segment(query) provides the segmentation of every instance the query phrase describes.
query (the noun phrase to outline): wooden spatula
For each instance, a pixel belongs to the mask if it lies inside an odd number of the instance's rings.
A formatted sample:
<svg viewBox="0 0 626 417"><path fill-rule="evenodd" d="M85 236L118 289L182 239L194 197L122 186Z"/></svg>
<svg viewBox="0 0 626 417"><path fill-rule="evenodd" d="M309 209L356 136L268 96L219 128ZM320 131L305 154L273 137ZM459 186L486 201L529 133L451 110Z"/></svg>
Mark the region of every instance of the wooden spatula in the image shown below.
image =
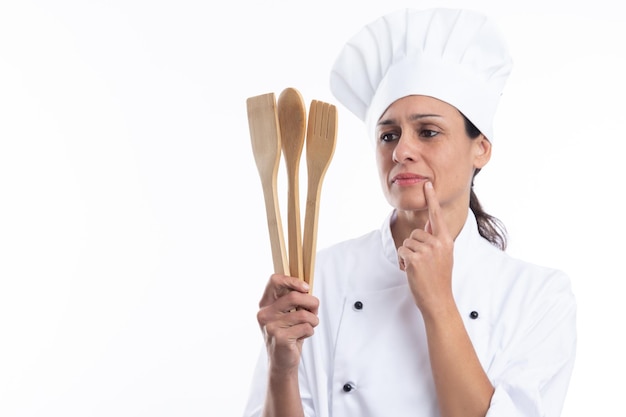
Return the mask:
<svg viewBox="0 0 626 417"><path fill-rule="evenodd" d="M337 131L337 111L334 105L313 99L310 105L306 141L306 154L308 178L308 185L303 240L303 251L304 279L310 286L312 291L313 285L319 209L322 184L324 177L335 150Z"/></svg>
<svg viewBox="0 0 626 417"><path fill-rule="evenodd" d="M255 160L261 180L265 203L273 263L275 273L287 274L289 270L287 260L277 192L277 178L281 152L281 139L276 108L276 101L274 92L247 98L247 106L248 120L253 152Z"/></svg>
<svg viewBox="0 0 626 417"><path fill-rule="evenodd" d="M290 276L303 278L302 237L300 217L299 176L300 160L305 141L306 127L306 106L300 93L295 88L285 88L278 98L278 116L281 138L281 145L287 173L288 193L287 205L288 211L288 247Z"/></svg>

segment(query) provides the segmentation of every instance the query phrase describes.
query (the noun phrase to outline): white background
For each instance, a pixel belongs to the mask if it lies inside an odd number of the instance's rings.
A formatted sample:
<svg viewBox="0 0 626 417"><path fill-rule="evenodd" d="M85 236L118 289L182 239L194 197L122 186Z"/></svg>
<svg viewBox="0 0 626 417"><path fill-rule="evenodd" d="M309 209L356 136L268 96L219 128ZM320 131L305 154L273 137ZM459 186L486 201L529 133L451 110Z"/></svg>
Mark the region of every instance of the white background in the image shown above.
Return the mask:
<svg viewBox="0 0 626 417"><path fill-rule="evenodd" d="M368 21L401 7L464 6L487 12L497 19L509 43L516 64L498 113L493 160L477 179L477 192L487 210L505 222L511 236L510 253L530 261L562 269L570 275L578 301L579 354L563 416L624 415L623 376L626 371L624 321L624 180L625 18L618 1L370 1L356 0L280 1L0 0L0 417L43 416L240 416L261 339L256 323L257 303L272 266L260 183L251 151L245 104L246 97L296 87L308 103L313 99L335 102L328 89L328 71L342 43ZM323 188L318 248L378 227L389 209L379 189L371 150L361 124L341 106L339 142Z"/></svg>

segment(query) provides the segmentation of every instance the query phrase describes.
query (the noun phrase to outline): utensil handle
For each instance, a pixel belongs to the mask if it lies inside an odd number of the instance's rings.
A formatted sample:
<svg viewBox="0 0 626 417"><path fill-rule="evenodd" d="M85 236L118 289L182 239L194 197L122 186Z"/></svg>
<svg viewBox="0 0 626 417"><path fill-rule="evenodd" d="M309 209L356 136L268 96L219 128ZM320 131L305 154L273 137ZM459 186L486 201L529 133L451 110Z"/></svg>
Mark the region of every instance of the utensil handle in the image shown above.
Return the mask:
<svg viewBox="0 0 626 417"><path fill-rule="evenodd" d="M289 272L290 276L304 279L303 270L302 234L301 226L298 183L298 179L290 175L288 183L288 233L289 255Z"/></svg>
<svg viewBox="0 0 626 417"><path fill-rule="evenodd" d="M272 187L271 184L263 184L268 229L269 233L274 272L281 274L288 274L289 269L285 247L285 244L277 194L276 187Z"/></svg>
<svg viewBox="0 0 626 417"><path fill-rule="evenodd" d="M309 293L313 292L314 270L316 253L317 235L319 211L319 200L321 192L321 178L320 181L309 181L308 191L305 214L302 251L303 255L303 266L304 280L310 287Z"/></svg>

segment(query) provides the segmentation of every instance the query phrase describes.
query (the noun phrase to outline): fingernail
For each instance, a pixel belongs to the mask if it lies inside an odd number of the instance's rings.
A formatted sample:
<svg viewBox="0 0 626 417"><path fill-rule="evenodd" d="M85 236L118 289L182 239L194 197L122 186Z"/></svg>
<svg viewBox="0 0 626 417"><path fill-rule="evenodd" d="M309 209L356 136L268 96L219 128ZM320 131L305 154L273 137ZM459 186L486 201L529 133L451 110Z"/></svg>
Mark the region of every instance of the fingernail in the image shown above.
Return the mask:
<svg viewBox="0 0 626 417"><path fill-rule="evenodd" d="M308 283L304 282L302 284L303 289L307 291L311 288L310 287Z"/></svg>
<svg viewBox="0 0 626 417"><path fill-rule="evenodd" d="M431 182L429 181L427 182L426 182L425 186L429 188L433 188L433 186Z"/></svg>

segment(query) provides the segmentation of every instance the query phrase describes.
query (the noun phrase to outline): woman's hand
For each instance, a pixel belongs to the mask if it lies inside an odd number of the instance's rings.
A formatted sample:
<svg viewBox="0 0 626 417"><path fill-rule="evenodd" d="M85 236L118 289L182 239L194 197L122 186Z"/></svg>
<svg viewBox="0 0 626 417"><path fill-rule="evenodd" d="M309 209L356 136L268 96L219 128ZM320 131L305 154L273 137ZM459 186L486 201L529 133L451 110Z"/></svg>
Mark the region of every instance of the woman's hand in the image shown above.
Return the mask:
<svg viewBox="0 0 626 417"><path fill-rule="evenodd" d="M300 279L278 274L271 276L259 305L260 309L257 315L257 320L264 335L270 362L270 368L271 372L285 373L296 372L299 364L304 339L313 335L314 329L319 323L317 315L319 303L318 299L308 293L308 285Z"/></svg>
<svg viewBox="0 0 626 417"><path fill-rule="evenodd" d="M447 308L453 300L451 284L454 241L448 230L434 189L431 182L427 182L424 186L424 191L428 208L429 219L423 229L415 229L398 250L400 268L406 272L411 291L417 305L424 315L434 314L438 308Z"/></svg>

